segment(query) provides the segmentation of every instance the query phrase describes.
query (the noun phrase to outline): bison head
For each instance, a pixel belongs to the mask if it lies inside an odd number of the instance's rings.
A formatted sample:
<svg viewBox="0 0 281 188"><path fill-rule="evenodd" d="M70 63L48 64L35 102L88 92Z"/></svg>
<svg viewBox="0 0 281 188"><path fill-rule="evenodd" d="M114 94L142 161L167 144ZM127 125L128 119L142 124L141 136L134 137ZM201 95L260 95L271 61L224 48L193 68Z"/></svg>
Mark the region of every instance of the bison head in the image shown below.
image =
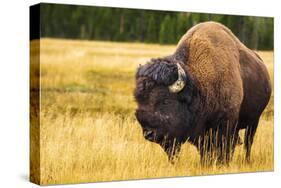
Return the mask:
<svg viewBox="0 0 281 188"><path fill-rule="evenodd" d="M151 62L139 67L136 74L136 86L134 95L138 106L136 113L136 117L142 128L145 139L160 144L167 154L170 161L180 148L181 143L185 142L188 137L187 134L192 118L189 106L192 100L193 91L192 86L193 84L182 63L175 60L170 60L167 58L152 59Z"/></svg>

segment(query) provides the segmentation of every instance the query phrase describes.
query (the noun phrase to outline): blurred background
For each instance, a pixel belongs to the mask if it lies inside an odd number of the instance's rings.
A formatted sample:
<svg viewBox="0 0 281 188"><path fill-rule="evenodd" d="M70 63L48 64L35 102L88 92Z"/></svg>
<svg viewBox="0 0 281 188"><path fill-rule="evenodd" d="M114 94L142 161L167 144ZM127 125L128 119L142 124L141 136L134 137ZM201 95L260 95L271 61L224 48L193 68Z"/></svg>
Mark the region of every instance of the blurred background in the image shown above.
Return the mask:
<svg viewBox="0 0 281 188"><path fill-rule="evenodd" d="M266 17L240 16L212 14L163 11L116 8L86 6L51 4L41 4L41 37L56 38L81 39L90 40L115 41L140 42L148 43L171 44L176 44L180 38L189 28L198 23L211 20L219 22L225 25L247 46L252 49L259 50L273 50L273 18Z"/></svg>

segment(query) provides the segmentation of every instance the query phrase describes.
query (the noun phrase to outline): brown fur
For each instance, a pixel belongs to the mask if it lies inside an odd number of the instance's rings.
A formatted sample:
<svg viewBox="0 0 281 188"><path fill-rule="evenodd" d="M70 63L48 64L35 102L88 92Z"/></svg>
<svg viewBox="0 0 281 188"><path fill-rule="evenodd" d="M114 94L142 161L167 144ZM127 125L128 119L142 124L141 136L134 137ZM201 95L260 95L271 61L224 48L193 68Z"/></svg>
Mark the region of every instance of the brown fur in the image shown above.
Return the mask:
<svg viewBox="0 0 281 188"><path fill-rule="evenodd" d="M178 46L186 45L189 54L188 58L185 62L189 73L194 79L197 86L205 100L201 107L207 113L211 113L217 110L223 110L223 108L233 111L233 115L238 113L243 99L243 88L240 73L239 54L239 50L233 36L229 35L225 32L225 27L220 24L210 22L197 25L192 31L192 35L190 32L183 36ZM225 97L230 95L232 97Z"/></svg>
<svg viewBox="0 0 281 188"><path fill-rule="evenodd" d="M229 29L219 23L211 22L206 22L197 25L190 29L181 39L174 54L166 57L152 60L151 63L139 68L136 78L138 83L134 94L138 103L137 118L145 132L153 127L153 133L154 137L158 135L157 139L153 139L146 135L149 140L159 143L167 153L170 159L180 149L180 145L187 140L197 146L203 163L216 161L229 163L238 139L238 130L246 128L245 141L246 157L249 161L251 147L260 116L268 102L271 94L271 89L268 72L260 57L255 53L240 42L232 33ZM175 68L175 63L180 63L184 69L187 75L187 82L185 88L180 93L168 93L167 86L177 80ZM161 106L161 101L171 100L171 105ZM162 117L172 117L174 118L166 122Z"/></svg>

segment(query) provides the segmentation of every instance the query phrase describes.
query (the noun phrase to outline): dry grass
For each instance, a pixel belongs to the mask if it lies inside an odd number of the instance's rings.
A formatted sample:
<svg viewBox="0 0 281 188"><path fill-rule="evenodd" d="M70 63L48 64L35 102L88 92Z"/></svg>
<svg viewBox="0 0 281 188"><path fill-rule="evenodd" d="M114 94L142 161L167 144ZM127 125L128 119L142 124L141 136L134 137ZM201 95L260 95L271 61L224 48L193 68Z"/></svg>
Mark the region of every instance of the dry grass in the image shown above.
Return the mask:
<svg viewBox="0 0 281 188"><path fill-rule="evenodd" d="M152 57L162 56L173 52L175 46L165 46L129 43L96 42L42 39L41 44L41 108L40 114L41 122L41 138L40 143L41 159L41 184L54 184L101 181L152 178L178 176L187 176L211 174L265 171L273 170L273 96L262 118L255 139L252 151L252 164L245 164L243 146L238 146L235 152L234 159L229 166L202 168L199 162L199 154L193 146L187 143L183 145L179 161L174 165L169 164L165 154L159 146L144 140L140 127L133 116L136 105L131 94L134 87L134 71L139 64L143 64ZM268 67L273 83L273 52L259 52Z"/></svg>

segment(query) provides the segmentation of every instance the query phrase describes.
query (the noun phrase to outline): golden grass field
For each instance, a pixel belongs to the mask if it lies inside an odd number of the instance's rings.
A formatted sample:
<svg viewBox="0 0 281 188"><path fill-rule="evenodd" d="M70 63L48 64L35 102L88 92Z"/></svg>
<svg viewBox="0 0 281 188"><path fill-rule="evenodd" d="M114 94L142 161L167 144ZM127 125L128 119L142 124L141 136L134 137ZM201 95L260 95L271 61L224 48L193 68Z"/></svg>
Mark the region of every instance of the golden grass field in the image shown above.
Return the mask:
<svg viewBox="0 0 281 188"><path fill-rule="evenodd" d="M201 167L197 150L189 143L184 144L178 161L173 165L168 162L166 155L158 145L148 142L143 138L141 129L134 116L134 111L136 107L133 96L133 91L135 82L134 77L136 68L139 64L143 64L151 58L170 54L175 50L175 46L165 46L150 44L105 42L49 39L41 39L40 44L41 79L40 144L40 184L58 184L86 182L120 180L183 176L262 171L272 171L274 166L273 153L273 94L270 102L261 119L252 149L252 162L248 165L244 160L244 154L243 146L238 146L235 151L234 159L229 166L221 166ZM273 52L258 52L265 62L270 73L272 83L273 85ZM31 58L37 54L31 50Z"/></svg>

